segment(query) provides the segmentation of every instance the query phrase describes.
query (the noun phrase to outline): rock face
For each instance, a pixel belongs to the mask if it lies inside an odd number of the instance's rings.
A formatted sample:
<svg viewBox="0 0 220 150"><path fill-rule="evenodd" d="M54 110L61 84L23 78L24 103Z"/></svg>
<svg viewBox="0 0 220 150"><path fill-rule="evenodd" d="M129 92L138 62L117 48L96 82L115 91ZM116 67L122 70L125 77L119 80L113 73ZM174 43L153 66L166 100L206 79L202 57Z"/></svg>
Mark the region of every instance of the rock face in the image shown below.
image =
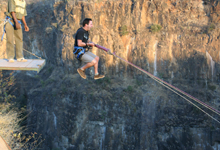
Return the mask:
<svg viewBox="0 0 220 150"><path fill-rule="evenodd" d="M31 113L28 118L28 125L32 127L31 130L43 134L45 141L42 145L42 149L87 150L91 149L98 150L122 150L126 149L139 150L174 150L191 149L195 150L204 149L208 150L220 149L220 125L194 106L139 71L118 59L111 56L93 47L92 52L100 56L100 63L99 70L108 76L102 80L93 81L93 68L86 70L88 80L82 80L75 70L81 65L74 57L72 52L74 44L74 34L80 26L80 22L86 17L92 17L94 26L90 34L91 41L109 48L119 56L133 63L154 75L166 81L217 109L220 110L220 82L219 19L220 4L218 0L205 1L199 0L146 0L92 1L75 1L71 0L65 1L42 0L34 1L29 0L27 22L31 29L29 33L24 33L24 47L37 55L44 57L49 65L37 76L31 79L37 84L26 87L28 101L26 106ZM220 117L197 103L193 102L215 117L220 121ZM34 57L27 54L28 58Z"/></svg>
<svg viewBox="0 0 220 150"><path fill-rule="evenodd" d="M91 32L91 40L109 48L116 52L120 56L140 66L156 75L160 75L164 78L169 78L174 77L186 79L190 78L194 80L205 79L214 81L219 80L219 70L218 63L212 64L220 61L219 45L218 38L219 34L218 23L218 15L219 5L218 1L206 2L201 0L195 1L149 1L145 0L139 1L131 1L102 1L94 2L68 1L68 3L61 2L57 2L53 5L53 1L30 3L29 8L31 11L28 17L28 22L32 29L25 39L26 46L31 48L32 52L44 56L50 62L54 64L63 65L69 68L78 67L74 61L72 52L74 43L74 35L76 31L80 26L80 22L86 17L91 17L95 26ZM107 73L111 72L114 75L119 74L123 75L137 74L111 56L106 55L101 51L95 48L91 51L101 57L103 72ZM122 68L125 72L119 72L116 68ZM162 26L162 29L154 28L158 25ZM190 65L190 60L196 65Z"/></svg>
<svg viewBox="0 0 220 150"><path fill-rule="evenodd" d="M4 17L5 19L4 13L7 9L7 4L6 0L2 0L0 6L0 19L1 17L0 22L0 28L2 28L3 28L4 22ZM7 57L5 49L6 49L6 41L4 40L0 42L0 59L5 58ZM1 29L0 32L0 33L2 39L3 30ZM6 36L5 37L6 39Z"/></svg>

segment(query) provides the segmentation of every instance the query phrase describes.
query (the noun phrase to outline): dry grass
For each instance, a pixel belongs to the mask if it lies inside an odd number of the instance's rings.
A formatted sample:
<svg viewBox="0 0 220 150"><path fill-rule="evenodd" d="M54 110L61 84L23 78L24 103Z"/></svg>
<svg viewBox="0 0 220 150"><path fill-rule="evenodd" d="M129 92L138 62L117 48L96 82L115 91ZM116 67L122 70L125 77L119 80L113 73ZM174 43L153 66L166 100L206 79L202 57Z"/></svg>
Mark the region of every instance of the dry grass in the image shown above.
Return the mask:
<svg viewBox="0 0 220 150"><path fill-rule="evenodd" d="M37 148L42 142L43 141L41 135L37 135L37 133L28 133L25 128L26 127L21 127L20 124L25 118L20 118L20 113L13 109L11 107L9 104L3 105L5 104L0 104L0 134L10 147L14 150L18 149L21 150L26 150L37 149Z"/></svg>
<svg viewBox="0 0 220 150"><path fill-rule="evenodd" d="M37 135L36 131L33 133L29 133L26 126L21 126L22 121L26 120L26 115L25 117L21 117L24 113L19 110L14 106L13 102L14 96L9 94L8 95L9 91L13 91L12 88L14 84L14 78L12 73L8 77L4 77L1 71L0 72L0 134L2 137L13 150L28 150L37 149L37 148L42 142L43 141L41 135Z"/></svg>
<svg viewBox="0 0 220 150"><path fill-rule="evenodd" d="M5 140L9 145L11 145L10 143L12 140L12 133L16 131L20 131L22 129L19 126L20 119L18 119L18 114L17 112L13 110L8 110L10 109L9 107L11 106L2 104L0 106L0 134Z"/></svg>

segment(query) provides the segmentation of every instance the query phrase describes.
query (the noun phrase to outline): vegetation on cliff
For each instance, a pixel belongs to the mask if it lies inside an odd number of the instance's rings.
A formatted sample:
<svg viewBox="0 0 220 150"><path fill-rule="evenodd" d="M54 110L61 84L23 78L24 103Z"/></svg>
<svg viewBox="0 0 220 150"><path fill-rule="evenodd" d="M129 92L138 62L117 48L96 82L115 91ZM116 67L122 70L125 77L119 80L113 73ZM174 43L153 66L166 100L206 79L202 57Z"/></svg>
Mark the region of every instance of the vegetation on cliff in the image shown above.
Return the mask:
<svg viewBox="0 0 220 150"><path fill-rule="evenodd" d="M39 145L43 141L41 135L37 135L36 131L33 133L29 133L28 128L25 126L20 125L26 120L26 116L24 116L25 107L20 110L16 107L15 102L12 100L16 97L12 95L13 91L13 88L15 80L15 79L12 72L8 77L3 77L3 74L1 70L0 72L0 134L10 147L12 149L18 149L25 150L36 149Z"/></svg>

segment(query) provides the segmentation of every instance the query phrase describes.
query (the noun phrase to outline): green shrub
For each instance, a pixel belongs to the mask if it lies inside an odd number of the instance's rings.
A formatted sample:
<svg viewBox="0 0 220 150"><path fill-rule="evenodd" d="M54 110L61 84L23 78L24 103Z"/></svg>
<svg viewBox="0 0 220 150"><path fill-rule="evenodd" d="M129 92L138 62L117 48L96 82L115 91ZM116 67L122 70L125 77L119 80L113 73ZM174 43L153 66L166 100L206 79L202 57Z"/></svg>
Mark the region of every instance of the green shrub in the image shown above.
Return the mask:
<svg viewBox="0 0 220 150"><path fill-rule="evenodd" d="M142 84L143 83L139 80L136 80L136 84L137 86L141 86Z"/></svg>
<svg viewBox="0 0 220 150"><path fill-rule="evenodd" d="M217 88L216 87L215 85L208 85L208 88L213 91Z"/></svg>
<svg viewBox="0 0 220 150"><path fill-rule="evenodd" d="M105 120L104 119L106 118L107 114L107 112L105 111L101 111L101 119Z"/></svg>
<svg viewBox="0 0 220 150"><path fill-rule="evenodd" d="M211 31L215 29L215 25L212 23L209 27L209 31Z"/></svg>
<svg viewBox="0 0 220 150"><path fill-rule="evenodd" d="M150 31L154 33L159 32L162 28L162 26L158 24L154 24L150 26Z"/></svg>
<svg viewBox="0 0 220 150"><path fill-rule="evenodd" d="M46 70L50 73L52 73L52 72L54 68L52 67L50 67Z"/></svg>
<svg viewBox="0 0 220 150"><path fill-rule="evenodd" d="M109 77L105 77L104 80L106 83L110 84L111 83L111 79Z"/></svg>
<svg viewBox="0 0 220 150"><path fill-rule="evenodd" d="M157 77L161 79L163 78L164 74L165 73L158 73Z"/></svg>
<svg viewBox="0 0 220 150"><path fill-rule="evenodd" d="M129 92L133 92L134 90L132 86L128 86L126 90L124 91Z"/></svg>
<svg viewBox="0 0 220 150"><path fill-rule="evenodd" d="M111 79L109 77L105 77L105 78L94 81L99 84L103 84L108 83L106 84L111 84Z"/></svg>
<svg viewBox="0 0 220 150"><path fill-rule="evenodd" d="M41 77L39 75L35 75L35 78L38 79Z"/></svg>
<svg viewBox="0 0 220 150"><path fill-rule="evenodd" d="M128 34L129 33L126 25L124 25L119 28L119 32L120 36L123 36Z"/></svg>
<svg viewBox="0 0 220 150"><path fill-rule="evenodd" d="M45 88L46 82L42 80L40 81L43 88L44 86Z"/></svg>

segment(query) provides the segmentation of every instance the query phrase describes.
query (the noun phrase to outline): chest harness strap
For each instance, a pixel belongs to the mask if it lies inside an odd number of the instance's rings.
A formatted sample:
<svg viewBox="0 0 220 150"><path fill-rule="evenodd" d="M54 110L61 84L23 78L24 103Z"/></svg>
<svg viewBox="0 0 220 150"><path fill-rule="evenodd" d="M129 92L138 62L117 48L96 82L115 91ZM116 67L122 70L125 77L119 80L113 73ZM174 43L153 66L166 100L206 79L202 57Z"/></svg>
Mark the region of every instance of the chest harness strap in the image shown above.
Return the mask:
<svg viewBox="0 0 220 150"><path fill-rule="evenodd" d="M3 40L4 34L6 33L5 26L8 21L13 27L15 27L11 21L9 20L13 20L8 16L7 15L4 21L4 29L3 34L1 40L2 42ZM21 24L21 21L18 20L18 23Z"/></svg>

